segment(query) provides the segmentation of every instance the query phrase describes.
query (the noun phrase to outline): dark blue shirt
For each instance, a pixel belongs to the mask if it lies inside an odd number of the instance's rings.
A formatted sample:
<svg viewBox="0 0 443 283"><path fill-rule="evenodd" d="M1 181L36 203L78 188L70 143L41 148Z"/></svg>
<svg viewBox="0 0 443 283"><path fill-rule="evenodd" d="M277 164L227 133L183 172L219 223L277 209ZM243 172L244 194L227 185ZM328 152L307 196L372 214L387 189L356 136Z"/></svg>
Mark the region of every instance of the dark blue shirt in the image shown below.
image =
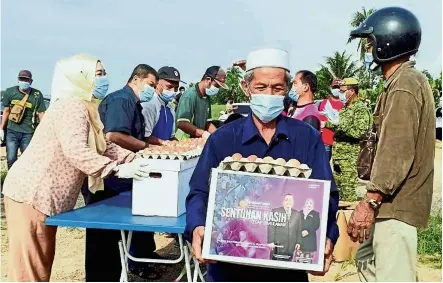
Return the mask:
<svg viewBox="0 0 443 283"><path fill-rule="evenodd" d="M100 118L104 126L104 133L113 132L118 132L125 133L140 140L144 140L144 119L142 113L142 107L136 97L134 91L127 85L122 89L114 92L107 95L100 104L98 109L100 116ZM127 191L132 189L132 179L120 179L115 176L110 176L104 180L105 188L120 192Z"/></svg>
<svg viewBox="0 0 443 283"><path fill-rule="evenodd" d="M281 116L278 117L276 131L271 143L267 145L253 122L252 115L236 120L220 128L210 136L203 150L190 182L190 192L186 201L186 217L187 221L185 236L187 240L192 241L192 232L196 226L205 226L209 189L209 180L212 167L216 168L225 157L238 153L244 156L255 155L261 158L268 156L288 160L294 158L307 165L312 169L311 179L331 180L331 189L329 205L327 228L327 237L335 244L339 236L336 218L338 207L339 196L327 155L319 132L305 122ZM223 280L227 264L218 263L209 265L208 276L214 280ZM238 267L230 264L231 271ZM274 269L265 269L272 273ZM273 280L280 281L274 277ZM264 273L263 269L260 274Z"/></svg>
<svg viewBox="0 0 443 283"><path fill-rule="evenodd" d="M104 133L113 132L123 132L140 140L144 140L144 119L142 113L142 107L140 103L137 99L133 90L129 86L125 86L123 89L113 92L106 96L100 104L98 109L102 123L104 124Z"/></svg>

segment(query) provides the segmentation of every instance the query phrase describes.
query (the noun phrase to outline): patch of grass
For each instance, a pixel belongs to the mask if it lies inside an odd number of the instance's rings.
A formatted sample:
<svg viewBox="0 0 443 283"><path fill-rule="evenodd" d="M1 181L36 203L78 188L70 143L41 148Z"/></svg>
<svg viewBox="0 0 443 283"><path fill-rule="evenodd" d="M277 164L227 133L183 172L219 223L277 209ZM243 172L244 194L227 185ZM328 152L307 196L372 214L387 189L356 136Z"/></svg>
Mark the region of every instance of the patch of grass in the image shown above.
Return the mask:
<svg viewBox="0 0 443 283"><path fill-rule="evenodd" d="M428 228L426 229L418 229L418 250L419 258L420 262L432 265L438 268L442 268L442 210L438 214L430 216Z"/></svg>
<svg viewBox="0 0 443 283"><path fill-rule="evenodd" d="M226 110L226 106L224 105L214 104L212 105L211 106L211 111L212 119L217 121L220 115L220 111L224 111Z"/></svg>

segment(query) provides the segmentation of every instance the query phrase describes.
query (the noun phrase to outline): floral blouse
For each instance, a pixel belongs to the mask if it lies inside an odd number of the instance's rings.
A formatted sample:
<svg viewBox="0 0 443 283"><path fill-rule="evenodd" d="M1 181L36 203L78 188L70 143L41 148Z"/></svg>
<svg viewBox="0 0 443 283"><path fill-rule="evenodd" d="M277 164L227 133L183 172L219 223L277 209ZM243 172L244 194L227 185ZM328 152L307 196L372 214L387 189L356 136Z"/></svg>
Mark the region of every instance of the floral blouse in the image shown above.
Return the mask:
<svg viewBox="0 0 443 283"><path fill-rule="evenodd" d="M3 188L3 194L16 202L27 203L44 214L51 216L73 209L76 203L82 185L87 175L104 178L109 175L118 164L130 162L134 159L135 154L108 141L106 152L102 155L96 153L88 147L89 117L87 107L75 98L57 102L49 108L40 124L37 128L29 146L8 172Z"/></svg>

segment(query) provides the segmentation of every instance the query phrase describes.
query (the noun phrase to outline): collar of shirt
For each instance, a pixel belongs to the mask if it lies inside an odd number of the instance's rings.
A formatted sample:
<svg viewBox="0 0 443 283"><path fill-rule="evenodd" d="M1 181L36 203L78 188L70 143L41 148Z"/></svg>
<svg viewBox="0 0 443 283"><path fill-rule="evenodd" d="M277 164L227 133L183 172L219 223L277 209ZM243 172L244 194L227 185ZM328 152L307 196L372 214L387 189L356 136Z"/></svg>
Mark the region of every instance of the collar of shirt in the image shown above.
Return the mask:
<svg viewBox="0 0 443 283"><path fill-rule="evenodd" d="M261 138L259 131L254 123L252 116L252 112L246 119L246 120L243 125L242 143L245 144L254 139L255 138ZM285 118L284 120L280 114L277 118L277 124L275 133L274 137L283 137L289 141L289 137L287 125Z"/></svg>
<svg viewBox="0 0 443 283"><path fill-rule="evenodd" d="M204 95L200 92L199 85L199 84L198 82L195 86L197 96L203 99L207 99L208 97L209 96Z"/></svg>
<svg viewBox="0 0 443 283"><path fill-rule="evenodd" d="M386 82L384 87L385 89L386 90L389 86L405 69L414 67L415 66L415 62L413 61L408 61L401 64L388 79Z"/></svg>
<svg viewBox="0 0 443 283"><path fill-rule="evenodd" d="M127 85L121 90L129 94L130 94L131 99L135 102L134 103L140 102L139 101L135 93L131 87Z"/></svg>

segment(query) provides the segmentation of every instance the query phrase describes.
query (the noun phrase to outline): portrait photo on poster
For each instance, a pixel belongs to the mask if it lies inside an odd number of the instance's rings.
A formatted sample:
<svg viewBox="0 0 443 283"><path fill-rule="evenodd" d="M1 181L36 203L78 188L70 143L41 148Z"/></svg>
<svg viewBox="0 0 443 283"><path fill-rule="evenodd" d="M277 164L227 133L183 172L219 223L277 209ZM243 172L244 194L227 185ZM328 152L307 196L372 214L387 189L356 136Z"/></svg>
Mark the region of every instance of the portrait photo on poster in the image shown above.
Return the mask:
<svg viewBox="0 0 443 283"><path fill-rule="evenodd" d="M203 248L203 257L207 259L250 265L289 269L296 269L318 271L323 270L324 253L329 200L330 181L289 177L290 176L275 176L253 173L228 171L217 169L213 169L211 178L209 199Z"/></svg>

